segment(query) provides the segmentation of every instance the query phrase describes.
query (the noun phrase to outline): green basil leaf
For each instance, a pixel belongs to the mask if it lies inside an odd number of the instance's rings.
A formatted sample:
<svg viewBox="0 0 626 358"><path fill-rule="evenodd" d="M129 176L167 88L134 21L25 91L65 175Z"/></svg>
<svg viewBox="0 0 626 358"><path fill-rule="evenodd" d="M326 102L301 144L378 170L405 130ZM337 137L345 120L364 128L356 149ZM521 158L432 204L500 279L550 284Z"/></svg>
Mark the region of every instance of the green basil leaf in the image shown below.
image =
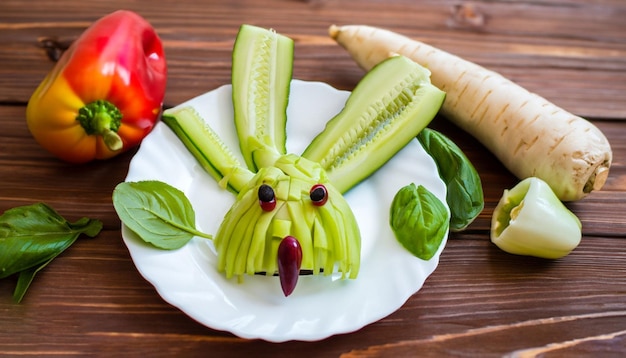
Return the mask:
<svg viewBox="0 0 626 358"><path fill-rule="evenodd" d="M484 198L481 180L473 165L459 147L450 139L441 133L426 127L417 137L425 150L434 160L438 168L439 176L446 185L447 189L446 201L450 209L451 215L450 230L455 231L460 231L466 228L482 211L484 207Z"/></svg>
<svg viewBox="0 0 626 358"><path fill-rule="evenodd" d="M13 208L6 211L0 217L0 278L4 278L16 273L39 265L52 259L71 245L78 237L82 233L92 237L96 236L102 228L102 221L83 218L74 223L69 223L53 209L44 203L38 203L32 205Z"/></svg>
<svg viewBox="0 0 626 358"><path fill-rule="evenodd" d="M191 204L182 191L164 182L153 180L134 182L124 182L117 185L113 193L113 204L118 215L123 223L143 240L159 248L166 249L177 249L183 246L195 236L210 238L212 237L195 229L195 212Z"/></svg>
<svg viewBox="0 0 626 358"><path fill-rule="evenodd" d="M400 189L392 201L390 215L390 225L397 239L406 249L417 257L426 260L431 259L440 247L449 227L449 214L445 206L438 198L422 185L417 186L413 183Z"/></svg>
<svg viewBox="0 0 626 358"><path fill-rule="evenodd" d="M40 265L29 268L20 272L15 290L13 295L13 299L16 303L20 303L24 296L28 288L33 280L35 275L42 269L50 263L54 258L58 256L58 254L49 260L44 262Z"/></svg>

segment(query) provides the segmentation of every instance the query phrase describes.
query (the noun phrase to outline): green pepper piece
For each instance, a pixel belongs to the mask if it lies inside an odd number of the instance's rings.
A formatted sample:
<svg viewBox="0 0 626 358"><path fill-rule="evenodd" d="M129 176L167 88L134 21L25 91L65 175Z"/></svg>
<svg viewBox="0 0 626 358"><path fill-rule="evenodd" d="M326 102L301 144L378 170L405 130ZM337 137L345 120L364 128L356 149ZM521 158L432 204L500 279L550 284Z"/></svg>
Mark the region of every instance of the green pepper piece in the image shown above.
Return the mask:
<svg viewBox="0 0 626 358"><path fill-rule="evenodd" d="M505 190L501 199L494 210L491 229L491 241L501 249L509 253L551 259L564 257L577 247L581 240L582 234L582 225L580 221L559 199L547 183L537 177L528 177L509 190Z"/></svg>

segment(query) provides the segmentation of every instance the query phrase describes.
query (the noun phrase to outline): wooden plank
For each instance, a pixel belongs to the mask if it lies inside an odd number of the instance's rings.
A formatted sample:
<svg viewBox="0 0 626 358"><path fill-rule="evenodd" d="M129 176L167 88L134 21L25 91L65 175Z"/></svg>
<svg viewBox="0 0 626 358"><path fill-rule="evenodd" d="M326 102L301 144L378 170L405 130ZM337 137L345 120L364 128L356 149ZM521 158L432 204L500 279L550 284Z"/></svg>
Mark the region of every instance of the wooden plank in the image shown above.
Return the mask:
<svg viewBox="0 0 626 358"><path fill-rule="evenodd" d="M373 15L370 10L379 4L375 1L347 8L339 2L312 3L271 1L263 4L251 4L234 16L223 18L226 7L217 11L215 6L182 8L165 16L154 9L137 8L158 30L164 41L170 69L167 103L176 104L230 81L230 49L240 23L248 22L270 27L280 26L279 30L298 39L295 76L308 80L322 80L341 88L351 88L363 73L352 68L349 78L331 69L349 69L351 60L326 35L328 26L333 23L345 24L356 21L373 25L390 24L386 27L412 37L419 38L496 70L575 113L585 116L607 118L626 118L626 107L613 100L626 94L626 28L622 21L626 6L620 2L598 4L571 1L537 2L476 2L471 9L486 20L478 26L459 26L458 14L458 3L453 1L406 2L398 1L386 3L387 13ZM115 9L113 4L94 9L89 15L70 12L52 23L49 19L50 8L35 11L27 10L15 3L6 6L0 17L0 97L0 103L25 103L36 86L53 65L38 41L43 38L55 38L63 42L78 36L87 25L97 17ZM66 0L64 8L81 8L78 3ZM318 69L332 71L325 75L310 76ZM281 6L280 19L273 9Z"/></svg>

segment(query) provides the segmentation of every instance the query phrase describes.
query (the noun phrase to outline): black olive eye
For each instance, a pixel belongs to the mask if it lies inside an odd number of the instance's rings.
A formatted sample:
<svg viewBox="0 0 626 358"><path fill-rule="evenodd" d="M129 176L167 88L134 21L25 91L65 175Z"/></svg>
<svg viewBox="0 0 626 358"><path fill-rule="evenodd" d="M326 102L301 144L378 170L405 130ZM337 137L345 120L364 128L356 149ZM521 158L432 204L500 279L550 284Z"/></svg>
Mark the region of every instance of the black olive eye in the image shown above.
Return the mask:
<svg viewBox="0 0 626 358"><path fill-rule="evenodd" d="M312 201L313 204L317 206L321 206L325 204L328 198L328 194L327 190L324 185L320 184L316 184L311 188L310 193L310 197Z"/></svg>
<svg viewBox="0 0 626 358"><path fill-rule="evenodd" d="M276 204L275 196L274 191L272 187L266 184L262 184L258 190L258 195L259 203L263 211L271 211L275 208Z"/></svg>

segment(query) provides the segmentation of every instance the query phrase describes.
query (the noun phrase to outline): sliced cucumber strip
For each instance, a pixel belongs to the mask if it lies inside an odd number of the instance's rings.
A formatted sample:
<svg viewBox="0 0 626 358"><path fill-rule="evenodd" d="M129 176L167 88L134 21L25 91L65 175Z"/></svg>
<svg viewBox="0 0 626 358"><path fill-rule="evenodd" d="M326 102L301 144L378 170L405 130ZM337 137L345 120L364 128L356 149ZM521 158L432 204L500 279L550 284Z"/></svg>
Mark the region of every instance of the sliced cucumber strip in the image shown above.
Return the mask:
<svg viewBox="0 0 626 358"><path fill-rule="evenodd" d="M326 171L336 188L345 192L375 172L416 136L435 116L439 110L446 94L430 83L430 71L404 56L394 56L382 62L367 73L357 85L349 97L342 111L330 120L323 131L315 138L302 154L305 158L319 162Z"/></svg>
<svg viewBox="0 0 626 358"><path fill-rule="evenodd" d="M192 107L178 107L163 111L162 120L177 136L205 170L223 187L235 193L239 192L252 178L254 174L244 167L215 132Z"/></svg>
<svg viewBox="0 0 626 358"><path fill-rule="evenodd" d="M293 68L294 45L293 40L274 31L250 25L243 24L240 28L233 50L232 70L233 100L235 123L242 153L246 163L249 169L256 172L260 167L271 165L271 163L263 163L263 157L255 159L255 152L259 144L272 148L281 154L286 154L286 114ZM257 140L250 140L251 136Z"/></svg>

